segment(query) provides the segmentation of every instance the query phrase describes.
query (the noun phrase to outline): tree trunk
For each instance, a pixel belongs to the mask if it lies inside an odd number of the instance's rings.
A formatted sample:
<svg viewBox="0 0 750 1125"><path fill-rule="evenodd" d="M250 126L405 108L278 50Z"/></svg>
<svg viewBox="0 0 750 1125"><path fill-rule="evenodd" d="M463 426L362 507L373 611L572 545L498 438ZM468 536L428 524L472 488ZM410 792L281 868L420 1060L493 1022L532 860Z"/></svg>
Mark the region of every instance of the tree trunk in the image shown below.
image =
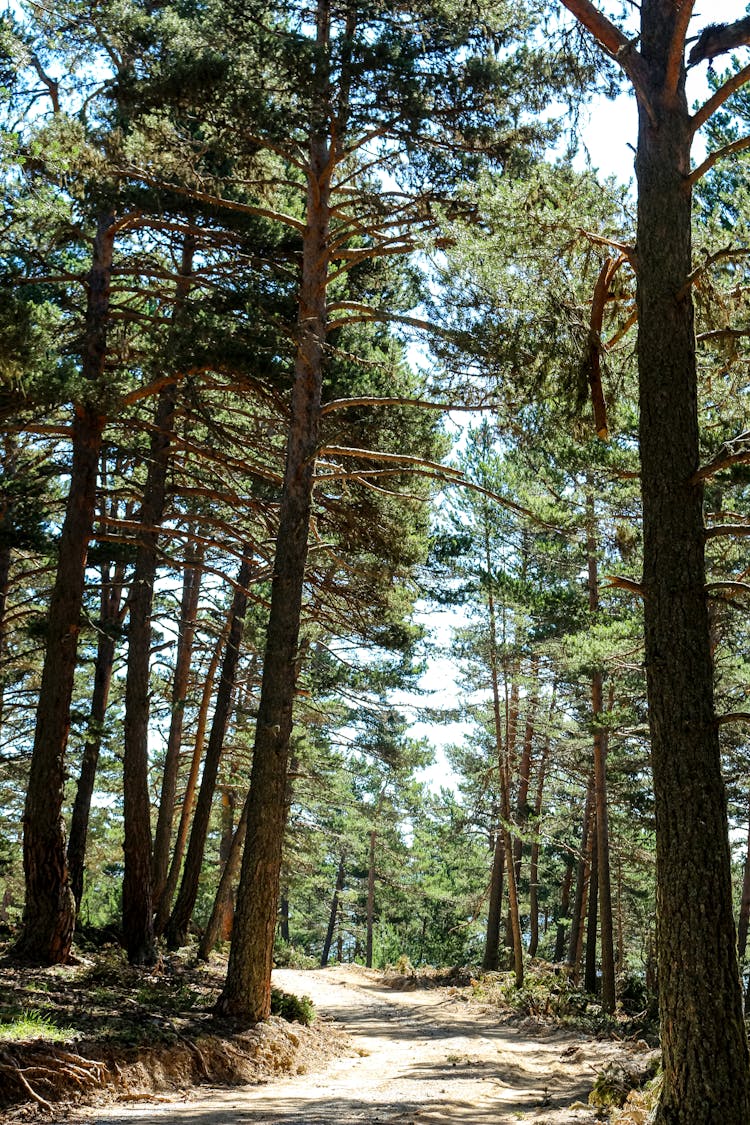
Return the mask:
<svg viewBox="0 0 750 1125"><path fill-rule="evenodd" d="M373 954L373 937L375 902L375 851L377 832L373 829L369 835L369 850L366 919L366 935L365 964L367 968L372 968Z"/></svg>
<svg viewBox="0 0 750 1125"><path fill-rule="evenodd" d="M166 884L160 900L154 923L155 932L158 937L163 933L169 920L173 897L178 884L183 856L189 833L195 795L203 752L214 683L222 653L226 645L232 618L231 607L224 628L217 639L209 666L206 672L201 701L199 708L195 742L185 789L175 844Z"/></svg>
<svg viewBox="0 0 750 1125"><path fill-rule="evenodd" d="M251 776L249 821L226 984L217 1006L221 1012L257 1021L267 1018L270 1011L270 985L283 837L286 815L285 792L293 706L299 662L298 646L312 497L313 476L319 432L329 258L330 184L333 162L327 143L327 82L325 62L319 61L317 76L320 92L313 115L307 173L306 227L302 238L302 261L295 374L265 652ZM316 14L317 44L323 58L327 47L329 15L327 0L319 0Z"/></svg>
<svg viewBox="0 0 750 1125"><path fill-rule="evenodd" d="M692 479L699 465L696 358L691 287L691 192L685 181L690 172L690 118L684 87L684 64L674 91L665 79L672 40L678 32L678 6L659 0L643 0L641 7L641 52L646 65L649 113L641 96L636 172L638 185L638 346L641 477L643 505L645 646L656 820L658 959L664 1081L658 1119L661 1125L717 1122L744 1125L750 1120L750 1069L736 954L726 802L713 697L713 677L705 580L702 487Z"/></svg>
<svg viewBox="0 0 750 1125"><path fill-rule="evenodd" d="M338 867L336 882L332 899L328 925L321 955L321 967L327 966L334 935L339 906L340 897L344 888L346 855L342 854Z"/></svg>
<svg viewBox="0 0 750 1125"><path fill-rule="evenodd" d="M157 542L166 503L167 480L177 397L177 384L175 380L167 384L159 393L150 445L148 467L141 508L138 543L129 601L128 656L125 702L123 771L124 863L122 910L124 944L131 964L152 964L156 958L154 939L152 885L152 848L148 748L150 697L151 624L154 586L157 569ZM189 236L185 240L173 322L177 321L190 285L195 240Z"/></svg>
<svg viewBox="0 0 750 1125"><path fill-rule="evenodd" d="M493 850L487 925L483 962L483 969L491 971L497 970L499 966L499 953L505 859L505 847L502 829L498 823L495 835Z"/></svg>
<svg viewBox="0 0 750 1125"><path fill-rule="evenodd" d="M576 867L576 887L572 917L567 962L574 980L578 980L583 944L583 933L587 899L591 851L591 829L595 808L595 796L593 774L589 779L583 818L580 855Z"/></svg>
<svg viewBox="0 0 750 1125"><path fill-rule="evenodd" d="M531 658L530 669L531 687L526 701L527 705L523 748L519 768L519 777L516 804L516 823L522 834L527 824L529 811L528 799L532 762L535 716L539 688L538 673L539 657L534 653ZM516 882L520 882L523 851L523 842L521 834L514 839L514 859L516 871Z"/></svg>
<svg viewBox="0 0 750 1125"><path fill-rule="evenodd" d="M234 835L235 794L230 787L223 787L221 794L221 835L219 853L219 858L221 869L225 868L230 853ZM223 900L220 905L220 936L223 943L231 940L233 924L233 906L231 892Z"/></svg>
<svg viewBox="0 0 750 1125"><path fill-rule="evenodd" d="M71 817L67 855L70 882L78 914L82 898L86 848L91 801L93 792L117 644L117 634L122 618L122 597L125 567L122 563L116 565L114 577L110 573L110 563L102 566L102 585L100 601L101 618L98 636L92 699L78 782Z"/></svg>
<svg viewBox="0 0 750 1125"><path fill-rule="evenodd" d="M741 960L745 958L747 944L748 924L750 917L750 823L749 821L746 845L746 850L738 925L738 954Z"/></svg>
<svg viewBox="0 0 750 1125"><path fill-rule="evenodd" d="M167 881L176 798L184 717L187 698L200 592L204 547L190 553L183 577L183 588L174 677L172 687L170 728L168 736L154 844L152 870L154 908L158 918L161 901Z"/></svg>
<svg viewBox="0 0 750 1125"><path fill-rule="evenodd" d="M595 837L592 841L589 881L589 892L586 933L584 987L585 991L593 995L598 994L597 961L598 895L599 886L598 879L598 850ZM594 834L596 831L596 823L594 823Z"/></svg>
<svg viewBox="0 0 750 1125"><path fill-rule="evenodd" d="M246 800L231 842L215 897L210 917L199 944L198 955L199 959L208 961L211 951L218 945L221 935L222 920L227 903L232 904L232 888L240 868L247 827L248 801Z"/></svg>
<svg viewBox="0 0 750 1125"><path fill-rule="evenodd" d="M64 828L61 815L65 781L65 762L88 546L93 531L98 467L104 421L95 404L101 389L104 372L115 219L110 212L99 218L87 288L88 293L81 372L91 400L76 404L72 430L72 458L69 493L59 543L57 571L46 624L46 644L24 816L24 871L26 896L22 932L13 952L17 957L39 964L63 964L69 956L75 922L75 904L69 881Z"/></svg>
<svg viewBox="0 0 750 1125"><path fill-rule="evenodd" d="M553 960L556 964L562 962L565 952L566 927L565 923L570 907L570 894L574 864L570 859L567 863L561 891L559 914L557 924L555 950Z"/></svg>
<svg viewBox="0 0 750 1125"><path fill-rule="evenodd" d="M596 810L596 864L591 864L598 872L598 891L602 972L601 1003L605 1012L613 1013L616 1005L616 994L610 868L606 765L608 734L602 723L604 708L603 689L604 677L601 669L595 669L591 682L591 696L593 735L593 762ZM599 613L599 593L597 553L598 541L596 514L593 490L590 478L587 482L587 548L589 609L594 621ZM610 712L613 704L612 686L610 688Z"/></svg>
<svg viewBox="0 0 750 1125"><path fill-rule="evenodd" d="M197 894L219 765L231 712L247 603L247 588L250 582L251 568L250 559L245 556L240 567L232 603L231 621L212 723L179 894L165 932L168 948L175 949L185 944Z"/></svg>
<svg viewBox="0 0 750 1125"><path fill-rule="evenodd" d="M279 915L280 915L279 930L281 941L288 945L290 944L290 930L289 926L290 906L288 894L285 890L282 890L280 898Z"/></svg>
<svg viewBox="0 0 750 1125"><path fill-rule="evenodd" d="M531 849L530 864L530 927L529 956L534 958L537 954L539 937L539 913L538 896L539 858L540 846L538 837L542 806L546 768L548 760L550 747L549 735L545 741L544 748L539 763L534 808L534 814L535 834Z"/></svg>

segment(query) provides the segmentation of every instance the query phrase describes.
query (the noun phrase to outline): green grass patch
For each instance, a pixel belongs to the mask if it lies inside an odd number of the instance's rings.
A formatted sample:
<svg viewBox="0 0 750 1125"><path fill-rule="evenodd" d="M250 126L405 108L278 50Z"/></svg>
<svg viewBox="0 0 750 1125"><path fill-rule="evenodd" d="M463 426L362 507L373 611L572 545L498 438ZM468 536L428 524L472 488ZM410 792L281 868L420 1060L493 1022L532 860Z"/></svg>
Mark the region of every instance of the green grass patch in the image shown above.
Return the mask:
<svg viewBox="0 0 750 1125"><path fill-rule="evenodd" d="M67 1027L59 1027L47 1016L37 1010L26 1010L19 1015L9 1018L5 1018L0 1024L0 1041L22 1041L32 1039L42 1039L52 1042L61 1042L71 1039L75 1034L75 1029Z"/></svg>

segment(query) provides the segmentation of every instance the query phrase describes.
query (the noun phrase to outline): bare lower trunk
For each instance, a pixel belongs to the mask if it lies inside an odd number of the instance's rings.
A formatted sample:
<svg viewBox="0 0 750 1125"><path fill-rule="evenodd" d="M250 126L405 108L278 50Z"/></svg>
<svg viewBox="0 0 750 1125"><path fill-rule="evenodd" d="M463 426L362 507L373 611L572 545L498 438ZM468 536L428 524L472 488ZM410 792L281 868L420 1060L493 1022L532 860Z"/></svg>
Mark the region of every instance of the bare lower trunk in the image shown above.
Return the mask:
<svg viewBox="0 0 750 1125"><path fill-rule="evenodd" d="M598 897L598 851L595 838L592 842L589 881L589 892L586 933L584 981L585 991L593 995L598 993L597 961ZM594 833L597 827L594 823Z"/></svg>
<svg viewBox="0 0 750 1125"><path fill-rule="evenodd" d="M240 868L247 827L248 805L246 800L232 839L214 900L211 914L199 945L198 957L203 960L208 960L211 952L218 944L221 936L222 921L227 903L232 903L232 888L237 878Z"/></svg>
<svg viewBox="0 0 750 1125"><path fill-rule="evenodd" d="M600 669L595 669L591 681L591 698L593 733L593 764L596 812L596 847L592 850L597 862L591 866L598 871L597 895L599 904L602 975L601 1004L605 1012L614 1013L616 1003L613 928L612 916L606 764L608 745L608 732L602 724L604 709L603 687L604 675ZM589 607L593 619L599 614L598 548L597 522L593 489L588 481L587 496L587 539ZM612 708L612 688L610 687L610 712Z"/></svg>
<svg viewBox="0 0 750 1125"><path fill-rule="evenodd" d="M286 807L287 768L292 724L292 711L300 658L298 647L312 498L313 477L319 432L328 279L331 157L326 139L327 119L323 108L328 94L323 62L315 75L320 84L320 96L311 131L307 177L306 227L303 235L297 354L285 468L251 777L248 828L226 984L218 1005L220 1011L254 1021L266 1019L270 1011L270 985ZM328 37L329 12L326 0L319 0L316 14L317 44L324 55Z"/></svg>
<svg viewBox="0 0 750 1125"><path fill-rule="evenodd" d="M556 934L556 941L553 959L555 963L561 962L565 954L566 942L566 921L570 907L570 895L574 863L570 859L567 863L561 889L560 906Z"/></svg>
<svg viewBox="0 0 750 1125"><path fill-rule="evenodd" d="M69 494L58 548L58 565L46 625L46 646L24 815L24 871L26 896L22 932L15 948L16 956L40 964L64 963L69 955L75 923L75 903L69 880L64 829L61 814L66 776L65 762L88 546L93 530L98 467L104 419L92 405L81 404L76 407L72 430L72 458ZM104 373L113 241L112 214L100 217L89 278L82 373L93 402Z"/></svg>
<svg viewBox="0 0 750 1125"><path fill-rule="evenodd" d="M171 715L154 843L152 869L154 909L158 915L167 880L176 798L185 707L187 698L201 584L203 547L190 555L184 572L180 619L174 677L172 686Z"/></svg>
<svg viewBox="0 0 750 1125"><path fill-rule="evenodd" d="M369 833L369 854L368 873L366 919L366 938L365 963L367 968L372 968L373 954L373 936L375 905L375 850L377 834L374 830Z"/></svg>
<svg viewBox="0 0 750 1125"><path fill-rule="evenodd" d="M251 567L250 560L246 556L241 564L232 603L230 630L217 695L215 708L188 847L180 890L165 933L168 946L173 949L185 944L189 926L196 900L219 765L232 709L247 602L247 588L250 581Z"/></svg>
<svg viewBox="0 0 750 1125"><path fill-rule="evenodd" d="M199 773L202 760L210 706L213 695L214 683L222 653L225 647L231 622L231 608L225 626L215 645L213 654L206 673L199 710L195 741L183 799L174 849L167 879L154 922L155 934L161 936L169 920L172 902L178 884L184 852L187 843Z"/></svg>
<svg viewBox="0 0 750 1125"><path fill-rule="evenodd" d="M636 170L638 185L638 345L641 478L643 506L645 647L656 821L659 980L664 1078L658 1119L663 1125L746 1124L750 1118L750 1069L736 954L726 802L713 697L713 671L705 582L702 486L693 479L699 464L696 355L690 275L692 270L690 167L691 121L684 90L684 65L672 90L665 76L679 17L676 6L657 0L643 0L641 7L642 47L649 107L642 96Z"/></svg>
<svg viewBox="0 0 750 1125"><path fill-rule="evenodd" d="M334 935L338 914L340 897L344 888L346 855L342 854L338 865L336 881L332 899L328 925L321 955L321 967L327 966Z"/></svg>
<svg viewBox="0 0 750 1125"><path fill-rule="evenodd" d="M106 712L117 644L117 631L120 625L122 592L124 580L124 567L119 563L114 579L110 578L108 563L102 570L101 620L98 638L91 706L75 798L72 810L67 854L70 880L78 914L82 897L89 818Z"/></svg>
<svg viewBox="0 0 750 1125"><path fill-rule="evenodd" d="M483 961L483 969L488 970L498 970L499 964L500 930L501 926L505 856L505 845L501 827L498 825L495 833L493 849L487 924Z"/></svg>
<svg viewBox="0 0 750 1125"><path fill-rule="evenodd" d="M547 737L539 763L534 806L534 815L535 833L531 849L530 864L530 936L528 953L530 957L535 957L537 953L539 940L539 909L538 898L540 845L539 840L539 824L541 815L545 778L551 740Z"/></svg>
<svg viewBox="0 0 750 1125"><path fill-rule="evenodd" d="M567 963L572 970L573 979L578 979L583 943L584 922L586 911L591 851L591 833L595 804L593 775L589 780L583 819L580 855L576 867L576 887L572 914Z"/></svg>

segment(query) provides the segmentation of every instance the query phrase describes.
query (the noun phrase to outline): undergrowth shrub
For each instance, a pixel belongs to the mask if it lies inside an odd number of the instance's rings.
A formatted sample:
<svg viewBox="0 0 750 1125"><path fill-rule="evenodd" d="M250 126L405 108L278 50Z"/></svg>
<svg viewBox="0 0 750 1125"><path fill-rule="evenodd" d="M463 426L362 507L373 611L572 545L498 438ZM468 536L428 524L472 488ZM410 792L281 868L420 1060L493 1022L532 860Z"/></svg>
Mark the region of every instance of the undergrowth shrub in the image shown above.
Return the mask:
<svg viewBox="0 0 750 1125"><path fill-rule="evenodd" d="M315 1010L311 999L306 996L299 997L272 987L271 994L271 1013L277 1015L290 1022L297 1022L309 1027L315 1019Z"/></svg>

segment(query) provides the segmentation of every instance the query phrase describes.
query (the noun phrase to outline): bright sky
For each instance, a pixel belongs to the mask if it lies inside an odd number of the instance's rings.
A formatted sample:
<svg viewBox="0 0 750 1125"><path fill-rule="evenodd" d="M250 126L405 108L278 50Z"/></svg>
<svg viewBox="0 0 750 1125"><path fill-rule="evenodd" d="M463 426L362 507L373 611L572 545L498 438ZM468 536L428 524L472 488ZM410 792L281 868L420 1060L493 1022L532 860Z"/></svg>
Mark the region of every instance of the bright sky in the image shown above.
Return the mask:
<svg viewBox="0 0 750 1125"><path fill-rule="evenodd" d="M592 163L603 179L613 175L625 183L633 178L634 150L637 132L637 110L632 93L625 93L614 101L599 98L595 100L583 126L583 138ZM734 22L747 14L748 5L742 0L699 0L690 27L689 37L697 36L706 25L714 23ZM688 76L688 96L690 104L704 100L707 90L706 76L708 64L704 62L691 70ZM694 157L701 158L700 139L695 144Z"/></svg>

